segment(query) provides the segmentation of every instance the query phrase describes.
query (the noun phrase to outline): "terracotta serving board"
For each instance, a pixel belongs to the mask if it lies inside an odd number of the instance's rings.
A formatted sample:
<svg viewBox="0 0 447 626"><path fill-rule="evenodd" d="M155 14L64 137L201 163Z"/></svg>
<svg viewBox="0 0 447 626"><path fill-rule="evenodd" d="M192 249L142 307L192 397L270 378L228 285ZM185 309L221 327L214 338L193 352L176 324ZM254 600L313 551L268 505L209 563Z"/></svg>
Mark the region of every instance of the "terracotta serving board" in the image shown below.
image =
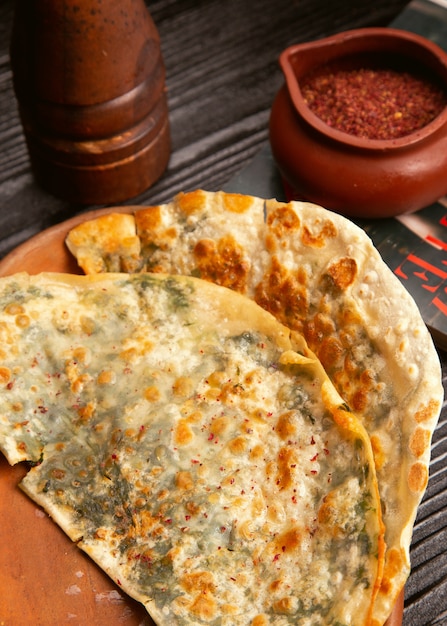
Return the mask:
<svg viewBox="0 0 447 626"><path fill-rule="evenodd" d="M23 626L28 623L37 626L105 626L155 626L142 606L130 598L88 557L81 551L45 513L18 488L18 484L26 472L24 465L10 467L0 452L0 626ZM0 277L22 271L34 274L45 271L81 273L74 259L65 246L65 238L70 229L82 222L110 212L133 212L137 207L128 206L116 208L102 209L82 214L48 229L18 247L0 262ZM386 626L401 626L403 614L403 595L402 593Z"/></svg>

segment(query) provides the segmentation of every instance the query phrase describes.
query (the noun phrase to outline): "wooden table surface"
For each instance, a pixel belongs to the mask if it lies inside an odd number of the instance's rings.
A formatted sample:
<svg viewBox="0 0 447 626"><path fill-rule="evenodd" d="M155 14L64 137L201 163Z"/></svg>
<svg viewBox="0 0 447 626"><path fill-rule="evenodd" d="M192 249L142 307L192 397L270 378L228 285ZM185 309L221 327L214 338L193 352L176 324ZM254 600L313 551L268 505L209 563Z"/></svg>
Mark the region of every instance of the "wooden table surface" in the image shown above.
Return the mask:
<svg viewBox="0 0 447 626"><path fill-rule="evenodd" d="M149 204L167 201L177 192L199 188L218 190L239 173L268 142L268 116L273 99L283 80L277 61L280 51L291 44L323 37L346 29L376 25L388 25L408 3L403 0L264 0L156 0L147 4L159 32L166 69L172 141L172 154L167 171L154 186L126 204ZM92 208L69 203L51 196L36 185L31 172L13 90L8 50L14 4L13 0L0 1L0 258L40 231ZM434 439L430 483L418 515L411 552L413 571L406 588L404 626L447 625L447 496L447 413L443 411ZM441 354L445 382L447 375L447 356ZM7 626L26 626L4 622L0 614L0 624Z"/></svg>

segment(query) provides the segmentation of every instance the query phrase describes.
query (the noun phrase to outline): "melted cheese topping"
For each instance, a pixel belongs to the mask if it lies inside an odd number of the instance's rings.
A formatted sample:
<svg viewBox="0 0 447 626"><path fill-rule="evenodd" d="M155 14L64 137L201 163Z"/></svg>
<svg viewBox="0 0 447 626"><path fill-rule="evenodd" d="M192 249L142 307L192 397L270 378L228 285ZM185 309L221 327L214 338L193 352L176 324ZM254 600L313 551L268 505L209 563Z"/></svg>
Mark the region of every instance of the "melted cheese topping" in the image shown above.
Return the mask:
<svg viewBox="0 0 447 626"><path fill-rule="evenodd" d="M193 279L148 275L69 278L45 275L37 278L14 277L0 281L0 327L4 348L1 360L0 445L11 464L25 459L36 463L21 485L126 592L143 602L159 625L217 624L231 626L250 624L322 624L353 625L369 623L371 607L380 582L383 542L378 493L370 445L362 426L342 402L317 360L300 341L252 302L225 289Z"/></svg>

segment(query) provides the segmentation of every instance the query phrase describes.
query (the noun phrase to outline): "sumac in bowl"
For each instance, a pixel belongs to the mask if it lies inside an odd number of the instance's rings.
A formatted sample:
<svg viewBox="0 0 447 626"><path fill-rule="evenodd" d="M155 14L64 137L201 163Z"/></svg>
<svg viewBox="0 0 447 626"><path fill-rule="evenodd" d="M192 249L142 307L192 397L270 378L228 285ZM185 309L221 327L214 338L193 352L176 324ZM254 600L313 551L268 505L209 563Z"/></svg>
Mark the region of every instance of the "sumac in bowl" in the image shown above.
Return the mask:
<svg viewBox="0 0 447 626"><path fill-rule="evenodd" d="M275 98L270 115L270 141L273 155L283 177L288 197L308 200L352 217L386 217L415 211L428 205L447 193L447 54L433 42L410 32L387 28L366 28L349 31L317 41L288 47L280 56L280 64L286 80Z"/></svg>

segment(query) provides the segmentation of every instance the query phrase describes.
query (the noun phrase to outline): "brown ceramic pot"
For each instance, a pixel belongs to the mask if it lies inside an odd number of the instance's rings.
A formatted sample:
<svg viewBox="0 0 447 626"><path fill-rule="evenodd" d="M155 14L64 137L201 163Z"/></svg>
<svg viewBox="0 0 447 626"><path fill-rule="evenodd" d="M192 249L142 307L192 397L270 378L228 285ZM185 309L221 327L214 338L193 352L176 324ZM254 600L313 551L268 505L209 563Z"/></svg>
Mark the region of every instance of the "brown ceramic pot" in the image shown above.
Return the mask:
<svg viewBox="0 0 447 626"><path fill-rule="evenodd" d="M414 211L428 205L447 193L447 108L423 128L398 139L365 139L332 128L315 115L306 104L300 91L300 80L313 69L341 58L366 54L392 60L399 58L402 66L410 71L417 66L424 74L432 76L447 89L447 54L435 44L416 34L389 28L366 28L349 31L321 40L289 47L280 55L280 64L285 77L285 84L274 99L270 119L270 139L273 155L283 176L290 197L308 200L349 216L366 217L386 217Z"/></svg>
<svg viewBox="0 0 447 626"><path fill-rule="evenodd" d="M70 201L91 204L115 203L137 195L158 179L166 168L170 152L170 141L165 86L165 74L158 33L143 0L33 0L16 0L11 46L11 59L15 89L33 171L38 181L51 192Z"/></svg>

